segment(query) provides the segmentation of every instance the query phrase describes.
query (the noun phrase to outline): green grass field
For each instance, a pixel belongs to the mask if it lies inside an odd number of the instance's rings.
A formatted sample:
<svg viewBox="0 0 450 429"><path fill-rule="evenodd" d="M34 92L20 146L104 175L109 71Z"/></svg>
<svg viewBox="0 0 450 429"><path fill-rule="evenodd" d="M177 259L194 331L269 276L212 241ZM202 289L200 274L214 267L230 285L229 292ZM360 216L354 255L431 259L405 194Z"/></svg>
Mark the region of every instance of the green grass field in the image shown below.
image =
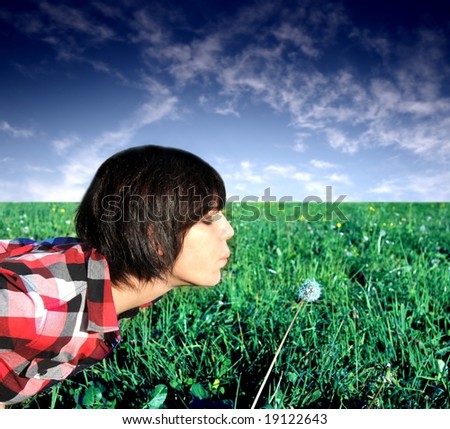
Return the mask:
<svg viewBox="0 0 450 429"><path fill-rule="evenodd" d="M250 408L280 342L295 312L297 288L304 280L314 278L323 286L321 299L304 306L290 333L256 408L449 408L450 314L450 204L366 203L347 203L340 206L347 219L324 219L313 222L295 214L297 221L286 221L286 214L294 214L292 205L272 206L275 221L263 216L251 221L248 208L234 203L226 209L236 233L230 243L232 258L223 273L223 281L214 288L182 288L171 293L136 318L122 321L123 343L109 359L21 405L30 408ZM0 203L0 238L28 237L42 239L59 235L74 235L73 215L75 204L22 204Z"/></svg>

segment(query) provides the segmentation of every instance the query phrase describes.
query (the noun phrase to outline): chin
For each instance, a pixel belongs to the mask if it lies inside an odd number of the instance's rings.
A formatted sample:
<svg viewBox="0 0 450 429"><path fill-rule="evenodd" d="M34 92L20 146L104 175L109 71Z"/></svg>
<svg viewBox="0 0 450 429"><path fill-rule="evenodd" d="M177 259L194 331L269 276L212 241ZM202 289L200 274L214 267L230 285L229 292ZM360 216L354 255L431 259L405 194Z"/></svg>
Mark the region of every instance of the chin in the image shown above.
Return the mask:
<svg viewBox="0 0 450 429"><path fill-rule="evenodd" d="M207 282L198 285L198 286L203 287L212 287L210 288L214 287L220 283L220 279L219 281L211 282L205 283Z"/></svg>
<svg viewBox="0 0 450 429"><path fill-rule="evenodd" d="M220 274L215 278L210 279L212 280L206 281L205 281L199 284L199 286L209 287L213 287L219 284L221 280L221 276Z"/></svg>

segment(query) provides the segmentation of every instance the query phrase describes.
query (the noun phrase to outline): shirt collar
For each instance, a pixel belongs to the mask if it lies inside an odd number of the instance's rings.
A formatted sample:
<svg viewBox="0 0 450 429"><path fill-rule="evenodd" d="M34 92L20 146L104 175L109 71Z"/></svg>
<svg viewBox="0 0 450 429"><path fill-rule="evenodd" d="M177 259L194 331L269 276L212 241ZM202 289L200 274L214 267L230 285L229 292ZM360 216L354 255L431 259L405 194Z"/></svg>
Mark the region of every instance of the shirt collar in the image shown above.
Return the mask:
<svg viewBox="0 0 450 429"><path fill-rule="evenodd" d="M113 299L112 290L112 284L110 278L109 270L107 262L104 256L94 249L88 254L87 269L87 299L88 321L88 329L97 332L110 332L119 330L119 326L118 319Z"/></svg>

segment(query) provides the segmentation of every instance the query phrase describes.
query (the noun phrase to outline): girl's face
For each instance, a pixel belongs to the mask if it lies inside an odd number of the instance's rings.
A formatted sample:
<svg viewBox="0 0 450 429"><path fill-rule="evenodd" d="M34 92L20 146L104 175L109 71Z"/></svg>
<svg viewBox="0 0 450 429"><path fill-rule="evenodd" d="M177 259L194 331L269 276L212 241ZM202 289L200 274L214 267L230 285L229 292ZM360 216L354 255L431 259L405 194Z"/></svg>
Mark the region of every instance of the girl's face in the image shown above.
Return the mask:
<svg viewBox="0 0 450 429"><path fill-rule="evenodd" d="M221 270L227 263L230 253L227 242L235 233L229 222L221 212L210 212L203 220L193 225L186 233L181 251L174 265L172 273L172 279L175 286L187 285L210 286L216 285L221 279Z"/></svg>

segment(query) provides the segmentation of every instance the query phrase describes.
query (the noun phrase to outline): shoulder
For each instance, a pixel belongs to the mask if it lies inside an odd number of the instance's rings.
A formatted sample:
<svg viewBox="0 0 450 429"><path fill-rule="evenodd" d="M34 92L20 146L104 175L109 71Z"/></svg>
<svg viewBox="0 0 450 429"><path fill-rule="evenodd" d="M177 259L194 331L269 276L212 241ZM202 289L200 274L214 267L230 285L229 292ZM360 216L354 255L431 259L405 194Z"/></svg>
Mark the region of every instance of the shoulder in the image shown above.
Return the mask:
<svg viewBox="0 0 450 429"><path fill-rule="evenodd" d="M7 249L0 261L0 327L2 327L2 336L8 337L10 343L14 343L14 348L36 338L43 328L46 318L50 311L64 319L68 313L76 313L82 310L87 281L85 248L76 240L58 239L52 239L39 242L26 243L15 240L5 245L2 241L3 248ZM11 319L18 323L10 323Z"/></svg>
<svg viewBox="0 0 450 429"><path fill-rule="evenodd" d="M1 289L9 291L9 295L13 292L21 292L29 297L19 297L14 294L14 300L21 299L26 300L36 295L42 299L46 308L60 305L68 301L86 289L86 261L91 250L81 244L79 240L69 237L64 237L34 242L19 242L15 240L3 246L7 250L0 259L0 276L2 280Z"/></svg>
<svg viewBox="0 0 450 429"><path fill-rule="evenodd" d="M0 240L0 263L7 262L14 262L18 263L26 261L43 260L46 258L52 259L52 257L64 259L65 253L74 254L78 253L81 255L92 250L80 242L77 238L69 237L59 237L38 241L22 238L10 240Z"/></svg>
<svg viewBox="0 0 450 429"><path fill-rule="evenodd" d="M17 239L6 239L0 240L0 260L8 256L12 253L18 249L22 249L27 246L31 248L35 241L31 239L23 238L19 238Z"/></svg>

